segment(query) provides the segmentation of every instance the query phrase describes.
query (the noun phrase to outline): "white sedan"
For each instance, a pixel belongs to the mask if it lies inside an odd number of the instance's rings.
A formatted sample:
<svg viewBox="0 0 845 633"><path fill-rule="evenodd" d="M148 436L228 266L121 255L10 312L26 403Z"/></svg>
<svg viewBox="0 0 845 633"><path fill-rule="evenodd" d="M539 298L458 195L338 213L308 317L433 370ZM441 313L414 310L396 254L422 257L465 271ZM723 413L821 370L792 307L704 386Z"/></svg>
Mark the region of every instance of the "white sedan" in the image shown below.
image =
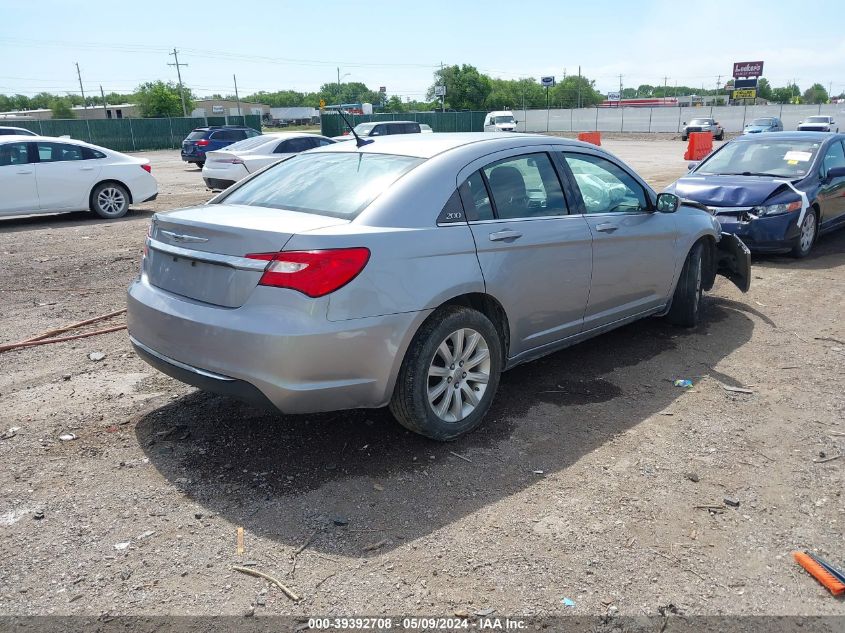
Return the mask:
<svg viewBox="0 0 845 633"><path fill-rule="evenodd" d="M119 218L126 214L130 204L143 202L154 199L159 191L148 160L132 157L112 150L75 140L38 136L22 136L10 135L0 137L0 216L90 210L107 219Z"/></svg>
<svg viewBox="0 0 845 633"><path fill-rule="evenodd" d="M335 140L320 135L305 133L269 133L239 141L220 150L207 152L205 165L202 170L202 175L207 187L213 190L225 189L248 175L262 168L292 155L318 147L333 144Z"/></svg>

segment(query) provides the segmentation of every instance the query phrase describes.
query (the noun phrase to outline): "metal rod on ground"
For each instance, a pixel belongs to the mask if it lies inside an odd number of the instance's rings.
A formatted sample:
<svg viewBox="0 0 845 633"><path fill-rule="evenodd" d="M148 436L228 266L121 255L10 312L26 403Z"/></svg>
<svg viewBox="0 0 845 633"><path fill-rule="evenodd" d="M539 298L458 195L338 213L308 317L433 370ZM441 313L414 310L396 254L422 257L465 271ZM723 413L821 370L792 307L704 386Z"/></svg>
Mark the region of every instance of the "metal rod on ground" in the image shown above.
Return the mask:
<svg viewBox="0 0 845 633"><path fill-rule="evenodd" d="M55 339L48 339L33 341L22 342L4 345L0 345L0 353L14 349L31 347L55 343L65 342L102 334L114 332L126 329L127 325L122 325L91 332Z"/></svg>
<svg viewBox="0 0 845 633"><path fill-rule="evenodd" d="M32 338L28 339L23 342L31 342L40 340L80 327L116 316L124 313L128 310L125 308L120 310L75 323L45 332Z"/></svg>

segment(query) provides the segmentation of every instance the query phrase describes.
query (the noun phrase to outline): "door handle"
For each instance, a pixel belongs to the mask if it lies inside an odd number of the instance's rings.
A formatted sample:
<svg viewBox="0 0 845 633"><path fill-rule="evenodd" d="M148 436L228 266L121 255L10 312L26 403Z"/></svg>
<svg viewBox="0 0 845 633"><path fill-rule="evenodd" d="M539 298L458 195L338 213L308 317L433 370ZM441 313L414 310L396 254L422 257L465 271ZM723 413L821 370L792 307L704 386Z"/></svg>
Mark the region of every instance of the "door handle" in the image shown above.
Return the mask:
<svg viewBox="0 0 845 633"><path fill-rule="evenodd" d="M80 167L80 170L83 171L91 171L95 168L91 167Z"/></svg>
<svg viewBox="0 0 845 633"><path fill-rule="evenodd" d="M603 223L596 226L596 230L599 232L611 233L617 230L618 227L612 223Z"/></svg>
<svg viewBox="0 0 845 633"><path fill-rule="evenodd" d="M513 230L508 229L489 234L489 241L502 241L515 240L521 237L522 233Z"/></svg>
<svg viewBox="0 0 845 633"><path fill-rule="evenodd" d="M31 169L29 170L20 170L15 173L25 175L28 174L32 174L33 172Z"/></svg>

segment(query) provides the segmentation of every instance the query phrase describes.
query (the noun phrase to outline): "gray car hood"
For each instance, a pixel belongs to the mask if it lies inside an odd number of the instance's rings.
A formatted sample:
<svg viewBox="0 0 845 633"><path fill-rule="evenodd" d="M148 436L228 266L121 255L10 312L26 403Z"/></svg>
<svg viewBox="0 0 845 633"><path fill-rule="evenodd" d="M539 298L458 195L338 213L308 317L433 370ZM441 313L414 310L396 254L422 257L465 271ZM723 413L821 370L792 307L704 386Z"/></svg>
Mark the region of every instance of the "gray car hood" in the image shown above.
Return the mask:
<svg viewBox="0 0 845 633"><path fill-rule="evenodd" d="M679 179L666 190L684 199L689 199L709 206L752 206L762 204L774 194L789 187L784 182L785 178L776 178L745 176L723 176L715 175L701 176L692 175Z"/></svg>

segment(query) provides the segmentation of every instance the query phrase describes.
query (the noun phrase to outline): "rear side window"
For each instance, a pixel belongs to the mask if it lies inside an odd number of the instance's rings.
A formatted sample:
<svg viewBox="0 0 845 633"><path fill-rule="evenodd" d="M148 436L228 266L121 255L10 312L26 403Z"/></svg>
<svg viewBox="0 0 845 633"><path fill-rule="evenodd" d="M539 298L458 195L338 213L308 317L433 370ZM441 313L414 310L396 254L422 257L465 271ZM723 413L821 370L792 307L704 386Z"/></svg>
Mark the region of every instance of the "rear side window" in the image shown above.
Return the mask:
<svg viewBox="0 0 845 633"><path fill-rule="evenodd" d="M471 221L490 220L494 219L493 209L490 200L488 191L485 185L484 180L480 172L475 172L460 186L459 191L465 212L467 220Z"/></svg>
<svg viewBox="0 0 845 633"><path fill-rule="evenodd" d="M83 147L61 143L52 143L40 142L36 144L40 163L83 160Z"/></svg>
<svg viewBox="0 0 845 633"><path fill-rule="evenodd" d="M28 163L28 158L27 143L7 143L0 145L0 167L12 165L16 165Z"/></svg>
<svg viewBox="0 0 845 633"><path fill-rule="evenodd" d="M318 140L318 146L325 146L335 144L335 141L329 139L322 138Z"/></svg>
<svg viewBox="0 0 845 633"><path fill-rule="evenodd" d="M208 133L208 130L194 130L188 135L186 140L199 140L205 138Z"/></svg>
<svg viewBox="0 0 845 633"><path fill-rule="evenodd" d="M556 173L548 156L544 153L537 153L500 160L484 168L483 172L488 182L498 218L505 219L566 215L568 211L562 189Z"/></svg>
<svg viewBox="0 0 845 633"><path fill-rule="evenodd" d="M325 152L293 156L251 179L219 201L223 203L267 207L352 219L403 175L425 160L417 158L391 155Z"/></svg>
<svg viewBox="0 0 845 633"><path fill-rule="evenodd" d="M403 125L404 133L420 133L420 128L419 124L415 123L407 123Z"/></svg>
<svg viewBox="0 0 845 633"><path fill-rule="evenodd" d="M252 129L248 129L247 131L246 129L246 136L249 138L261 135L261 133L257 131Z"/></svg>
<svg viewBox="0 0 845 633"><path fill-rule="evenodd" d="M86 160L107 158L105 154L97 150L92 149L87 147L82 147L82 158Z"/></svg>

